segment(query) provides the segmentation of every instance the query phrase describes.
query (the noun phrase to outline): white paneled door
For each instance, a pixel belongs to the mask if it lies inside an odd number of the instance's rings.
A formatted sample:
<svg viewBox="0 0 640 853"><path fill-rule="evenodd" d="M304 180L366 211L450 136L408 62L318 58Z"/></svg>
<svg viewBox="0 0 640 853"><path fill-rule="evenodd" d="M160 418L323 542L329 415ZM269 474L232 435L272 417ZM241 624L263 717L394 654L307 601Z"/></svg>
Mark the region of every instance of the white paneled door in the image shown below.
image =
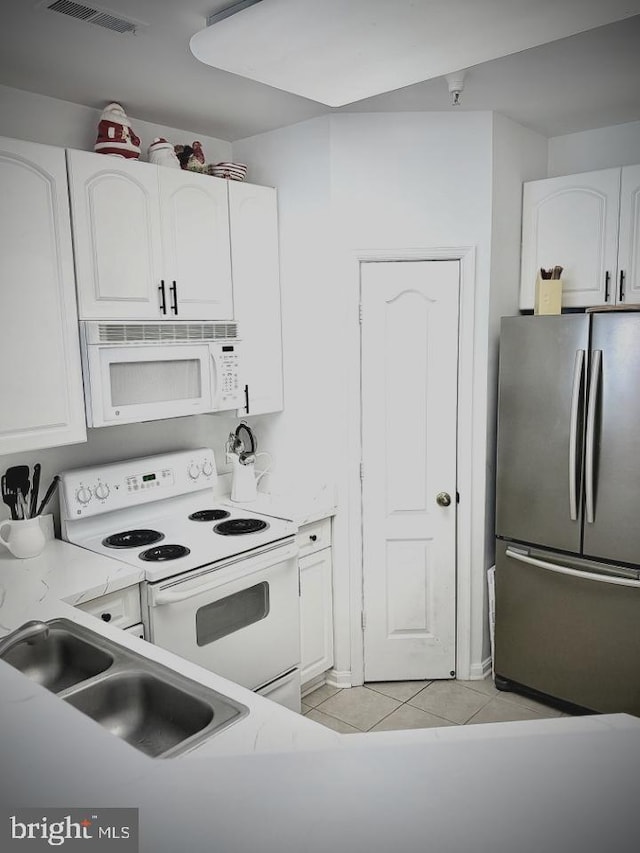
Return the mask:
<svg viewBox="0 0 640 853"><path fill-rule="evenodd" d="M362 505L363 509L364 659L365 681L412 680L450 678L455 674L456 592L456 460L458 351L459 261L419 261L367 262L361 266L362 336Z"/></svg>

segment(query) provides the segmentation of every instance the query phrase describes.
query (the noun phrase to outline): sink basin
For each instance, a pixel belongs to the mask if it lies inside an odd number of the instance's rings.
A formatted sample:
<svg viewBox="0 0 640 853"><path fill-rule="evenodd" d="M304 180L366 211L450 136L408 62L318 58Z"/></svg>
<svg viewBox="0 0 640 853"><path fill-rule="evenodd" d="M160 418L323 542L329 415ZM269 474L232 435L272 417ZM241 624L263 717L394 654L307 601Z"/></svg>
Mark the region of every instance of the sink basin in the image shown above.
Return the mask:
<svg viewBox="0 0 640 853"><path fill-rule="evenodd" d="M62 699L129 744L149 756L166 758L176 756L197 745L249 713L247 707L84 626L66 619L55 619L46 623L49 629L48 635L17 642L0 657L35 681L57 694Z"/></svg>
<svg viewBox="0 0 640 853"><path fill-rule="evenodd" d="M72 634L51 622L48 637L34 642L24 641L13 647L2 656L3 660L22 672L30 678L53 692L57 693L105 671L113 664L114 658L110 653Z"/></svg>
<svg viewBox="0 0 640 853"><path fill-rule="evenodd" d="M98 722L111 732L150 756L159 756L201 731L211 723L214 717L214 711L211 704L150 674L141 672L126 672L108 677L68 697L69 703Z"/></svg>

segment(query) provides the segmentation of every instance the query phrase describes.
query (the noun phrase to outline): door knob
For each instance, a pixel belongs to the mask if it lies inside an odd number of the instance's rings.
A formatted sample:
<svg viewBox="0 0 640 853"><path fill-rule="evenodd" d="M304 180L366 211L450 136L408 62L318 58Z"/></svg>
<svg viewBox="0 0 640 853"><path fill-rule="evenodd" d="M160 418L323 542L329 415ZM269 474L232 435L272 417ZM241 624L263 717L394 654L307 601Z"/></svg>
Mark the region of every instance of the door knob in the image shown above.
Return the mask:
<svg viewBox="0 0 640 853"><path fill-rule="evenodd" d="M448 493L444 492L439 492L436 497L436 501L439 506L446 507L450 506L451 502L451 497Z"/></svg>

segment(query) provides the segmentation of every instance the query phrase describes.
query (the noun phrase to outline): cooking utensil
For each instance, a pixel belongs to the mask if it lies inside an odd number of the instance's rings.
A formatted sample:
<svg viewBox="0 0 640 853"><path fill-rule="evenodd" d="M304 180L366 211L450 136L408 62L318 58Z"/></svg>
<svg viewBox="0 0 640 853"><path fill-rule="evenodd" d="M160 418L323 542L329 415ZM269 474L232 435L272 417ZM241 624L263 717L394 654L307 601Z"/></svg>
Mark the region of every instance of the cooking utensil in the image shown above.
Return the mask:
<svg viewBox="0 0 640 853"><path fill-rule="evenodd" d="M13 520L17 520L21 517L19 514L20 505L18 499L18 491L24 495L28 494L30 485L29 476L30 470L28 466L23 465L9 467L5 472L7 492L13 495L15 516Z"/></svg>
<svg viewBox="0 0 640 853"><path fill-rule="evenodd" d="M16 503L16 494L10 491L6 481L6 474L3 474L1 480L1 488L3 501L10 509L12 520L17 520Z"/></svg>
<svg viewBox="0 0 640 853"><path fill-rule="evenodd" d="M20 520L27 520L29 517L29 508L27 499L25 494L19 489L17 493L17 497L18 513Z"/></svg>
<svg viewBox="0 0 640 853"><path fill-rule="evenodd" d="M41 469L40 463L36 463L34 466L29 508L29 517L35 517L38 497Z"/></svg>
<svg viewBox="0 0 640 853"><path fill-rule="evenodd" d="M59 475L55 475L53 479L48 488L44 498L37 511L36 515L41 515L53 495L56 488L58 484L59 479Z"/></svg>

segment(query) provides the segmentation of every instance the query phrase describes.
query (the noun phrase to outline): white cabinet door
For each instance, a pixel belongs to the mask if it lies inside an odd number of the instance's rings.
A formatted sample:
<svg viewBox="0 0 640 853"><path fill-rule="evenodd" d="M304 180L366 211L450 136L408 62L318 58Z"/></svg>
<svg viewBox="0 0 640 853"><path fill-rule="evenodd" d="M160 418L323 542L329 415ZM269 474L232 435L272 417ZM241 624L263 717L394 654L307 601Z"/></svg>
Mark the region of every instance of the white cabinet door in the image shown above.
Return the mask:
<svg viewBox="0 0 640 853"><path fill-rule="evenodd" d="M80 319L160 319L168 316L169 282L165 281L164 310L161 285L164 278L160 240L160 223L157 166L88 152L67 151Z"/></svg>
<svg viewBox="0 0 640 853"><path fill-rule="evenodd" d="M243 348L242 355L243 371L247 388L248 407L238 411L240 415L281 411L283 407L282 350L278 242L277 197L275 189L238 182L228 181L229 195L231 244L235 312Z"/></svg>
<svg viewBox="0 0 640 853"><path fill-rule="evenodd" d="M168 316L179 319L200 319L233 320L233 305L229 235L229 217L226 181L208 176L172 169L159 167L160 205L162 222L163 274L167 278Z"/></svg>
<svg viewBox="0 0 640 853"><path fill-rule="evenodd" d="M617 301L624 303L640 303L640 165L626 167L622 168L619 249L617 292Z"/></svg>
<svg viewBox="0 0 640 853"><path fill-rule="evenodd" d="M533 309L536 277L541 267L548 268L560 264L563 268L563 307L583 307L615 302L616 292L620 169L616 168L525 183L523 201L522 257L520 309Z"/></svg>
<svg viewBox="0 0 640 853"><path fill-rule="evenodd" d="M0 138L0 280L2 284L2 310L0 314L0 349L3 367L0 373L0 399L3 405L0 420L0 455L85 441L86 437L68 201L64 150Z"/></svg>
<svg viewBox="0 0 640 853"><path fill-rule="evenodd" d="M332 569L331 548L326 548L299 559L300 590L301 664L301 680L303 684L318 676L333 666L333 627L332 604Z"/></svg>

